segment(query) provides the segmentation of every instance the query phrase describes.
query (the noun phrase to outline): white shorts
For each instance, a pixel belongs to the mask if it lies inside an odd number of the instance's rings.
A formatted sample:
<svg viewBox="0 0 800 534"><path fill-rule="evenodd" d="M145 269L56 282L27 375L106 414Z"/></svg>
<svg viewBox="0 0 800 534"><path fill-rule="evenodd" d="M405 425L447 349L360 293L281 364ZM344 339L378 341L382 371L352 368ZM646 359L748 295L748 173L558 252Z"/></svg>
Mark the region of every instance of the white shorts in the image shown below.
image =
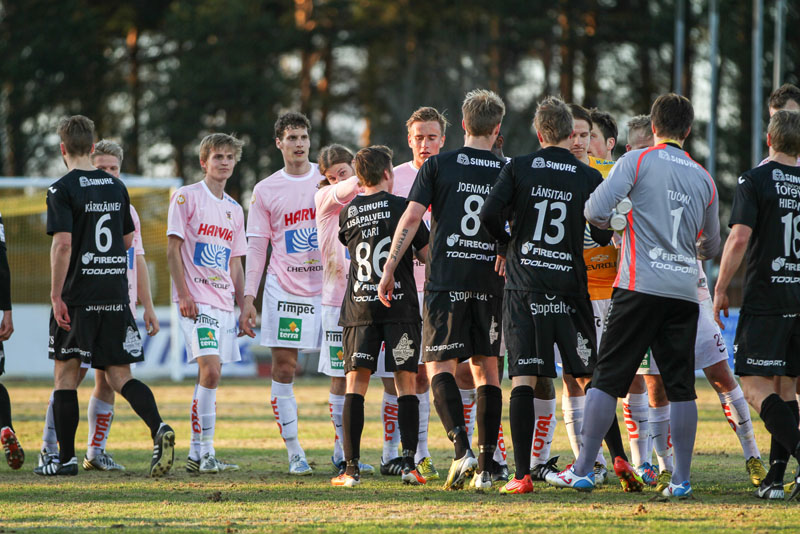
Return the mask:
<svg viewBox="0 0 800 534"><path fill-rule="evenodd" d="M291 348L311 350L318 350L321 345L322 321L321 295L306 297L293 295L283 290L280 286L275 275L267 274L263 298L261 334L260 344L268 347Z"/></svg>
<svg viewBox="0 0 800 534"><path fill-rule="evenodd" d="M607 320L611 299L600 299L598 300L591 300L591 304L593 312L595 329L596 329L597 346L598 354L600 344ZM562 366L561 357L557 345L554 345L554 349L555 361L558 366Z"/></svg>
<svg viewBox="0 0 800 534"><path fill-rule="evenodd" d="M198 313L195 319L184 317L179 314L179 324L185 341L187 353L187 361L192 364L199 357L211 355L218 355L222 364L240 361L241 356L237 339L237 328L236 319L233 311L227 311L205 304L197 304Z"/></svg>
<svg viewBox="0 0 800 534"><path fill-rule="evenodd" d="M345 377L343 357L342 338L343 328L338 325L341 307L322 305L322 322L323 334L318 366L318 372L331 377ZM385 348L382 344L378 360L377 369L373 376L378 378L393 377L393 373L385 370Z"/></svg>
<svg viewBox="0 0 800 534"><path fill-rule="evenodd" d="M695 371L703 370L721 361L727 361L729 356L726 345L720 330L713 317L713 305L711 299L706 299L700 303L695 346ZM649 350L636 374L648 374L653 375L660 374L656 363Z"/></svg>

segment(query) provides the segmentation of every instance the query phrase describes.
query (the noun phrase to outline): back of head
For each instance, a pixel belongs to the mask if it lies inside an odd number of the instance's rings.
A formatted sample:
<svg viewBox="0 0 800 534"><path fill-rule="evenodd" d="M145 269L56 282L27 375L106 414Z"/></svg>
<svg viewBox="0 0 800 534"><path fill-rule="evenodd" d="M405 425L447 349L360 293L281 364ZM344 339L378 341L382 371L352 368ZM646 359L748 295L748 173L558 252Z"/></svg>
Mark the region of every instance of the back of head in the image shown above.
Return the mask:
<svg viewBox="0 0 800 534"><path fill-rule="evenodd" d="M549 144L556 144L570 137L573 130L573 117L568 106L563 101L556 97L549 96L538 103L534 119L534 127L541 135L544 141Z"/></svg>
<svg viewBox="0 0 800 534"><path fill-rule="evenodd" d="M276 139L282 139L288 129L301 128L305 128L307 132L311 132L311 125L309 119L304 114L297 112L288 112L279 116L274 125L274 135Z"/></svg>
<svg viewBox="0 0 800 534"><path fill-rule="evenodd" d="M75 115L70 117L61 119L58 128L58 133L68 155L76 157L81 156L86 156L91 152L94 141L94 123L87 117L80 115Z"/></svg>
<svg viewBox="0 0 800 534"><path fill-rule="evenodd" d="M383 178L385 169L392 173L392 159L393 153L388 147L381 145L375 145L361 149L358 151L355 157L355 170L359 179L359 183L363 186L374 186L379 184Z"/></svg>
<svg viewBox="0 0 800 534"><path fill-rule="evenodd" d="M441 136L445 135L446 128L449 124L445 116L436 109L432 107L424 106L415 110L406 122L407 130L411 130L412 125L417 122L438 122L441 129Z"/></svg>
<svg viewBox="0 0 800 534"><path fill-rule="evenodd" d="M693 106L687 98L674 93L668 93L658 97L653 104L650 113L653 126L654 126L656 135L662 138L669 138L681 141L687 137L694 118Z"/></svg>
<svg viewBox="0 0 800 534"><path fill-rule="evenodd" d="M626 125L628 131L627 138L628 144L631 150L641 148L640 144L646 146L651 146L653 137L651 118L650 115L637 115L629 120Z"/></svg>
<svg viewBox="0 0 800 534"><path fill-rule="evenodd" d="M91 155L92 163L96 157L106 155L116 157L121 166L123 159L123 148L117 143L110 140L102 139L95 144L95 148Z"/></svg>
<svg viewBox="0 0 800 534"><path fill-rule="evenodd" d="M615 120L612 115L606 112L600 111L595 108L590 111L590 115L592 123L598 126L603 135L604 141L606 141L610 138L614 139L615 145L618 137L618 128Z"/></svg>
<svg viewBox="0 0 800 534"><path fill-rule="evenodd" d="M468 92L462 105L462 114L466 130L468 135L476 137L483 137L491 135L496 127L500 124L505 114L505 106L502 100L497 94L492 91L483 89L478 89Z"/></svg>
<svg viewBox="0 0 800 534"><path fill-rule="evenodd" d="M787 82L772 92L769 98L768 106L773 110L783 110L792 100L795 104L794 108L800 108L800 88Z"/></svg>
<svg viewBox="0 0 800 534"><path fill-rule="evenodd" d="M773 150L793 157L800 157L800 112L793 111L779 110L773 114L770 120L768 128L768 132L770 139L770 144Z"/></svg>
<svg viewBox="0 0 800 534"><path fill-rule="evenodd" d="M199 155L200 161L206 162L213 151L217 151L225 148L229 149L234 153L235 161L238 162L241 158L244 142L232 135L220 133L214 133L203 138L199 147Z"/></svg>
<svg viewBox="0 0 800 534"><path fill-rule="evenodd" d="M593 126L592 118L590 112L585 108L577 104L572 103L568 105L574 120L584 120L588 125L590 131Z"/></svg>

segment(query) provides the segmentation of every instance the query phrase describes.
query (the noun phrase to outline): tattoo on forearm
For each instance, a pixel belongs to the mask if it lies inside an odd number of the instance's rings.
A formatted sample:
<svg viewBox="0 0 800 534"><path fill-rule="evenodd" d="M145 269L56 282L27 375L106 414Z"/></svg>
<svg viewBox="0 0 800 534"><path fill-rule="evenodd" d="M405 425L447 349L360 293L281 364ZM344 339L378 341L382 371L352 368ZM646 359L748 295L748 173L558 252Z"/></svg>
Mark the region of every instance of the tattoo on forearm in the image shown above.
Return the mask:
<svg viewBox="0 0 800 534"><path fill-rule="evenodd" d="M408 229L403 229L396 246L393 252L392 260L398 263L401 250L408 233Z"/></svg>

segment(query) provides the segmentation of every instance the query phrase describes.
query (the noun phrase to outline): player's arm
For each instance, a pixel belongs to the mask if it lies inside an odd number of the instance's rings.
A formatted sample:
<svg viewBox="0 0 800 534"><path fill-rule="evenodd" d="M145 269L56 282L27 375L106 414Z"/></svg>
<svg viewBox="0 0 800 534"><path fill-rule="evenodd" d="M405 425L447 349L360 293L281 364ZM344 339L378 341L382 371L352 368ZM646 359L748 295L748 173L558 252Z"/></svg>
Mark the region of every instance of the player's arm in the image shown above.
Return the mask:
<svg viewBox="0 0 800 534"><path fill-rule="evenodd" d="M395 231L390 248L390 254L385 264L382 277L378 287L378 295L381 301L385 306L389 307L394 286L394 273L400 260L408 249L422 222L422 218L427 209L424 205L414 201L409 201L408 205L401 218Z"/></svg>
<svg viewBox="0 0 800 534"><path fill-rule="evenodd" d="M636 174L633 158L622 157L612 168L607 179L603 180L598 171L594 170L600 178L601 183L591 194L584 208L584 216L589 223L600 229L608 229L613 210L622 199L627 196L632 189Z"/></svg>
<svg viewBox="0 0 800 534"><path fill-rule="evenodd" d="M123 241L125 249L126 250L128 250L133 244L134 236L134 232L130 232L130 233L124 235L123 237Z"/></svg>
<svg viewBox="0 0 800 534"><path fill-rule="evenodd" d="M715 187L714 195L711 203L706 207L703 228L697 247L699 259L703 260L715 257L719 252L721 242L718 201Z"/></svg>
<svg viewBox="0 0 800 534"><path fill-rule="evenodd" d="M743 224L734 224L726 241L720 265L720 268L715 288L715 296L713 304L713 311L715 320L720 327L724 330L724 326L719 317L720 309L728 317L729 302L727 292L730 282L740 265L745 254L749 240L752 234L752 228Z"/></svg>
<svg viewBox="0 0 800 534"><path fill-rule="evenodd" d="M160 330L160 325L155 312L150 286L149 273L147 263L143 255L136 255L137 296L144 309L143 317L148 335L153 336L157 334Z"/></svg>
<svg viewBox="0 0 800 534"><path fill-rule="evenodd" d="M62 293L68 270L72 246L72 234L69 232L54 232L51 248L51 301L53 308L53 312L58 326L68 331L70 330L70 319L66 305L62 299Z"/></svg>
<svg viewBox="0 0 800 534"><path fill-rule="evenodd" d="M256 336L253 329L255 325L255 319L249 320L243 314L245 307L245 274L240 256L231 257L229 265L232 281L234 288L234 297L237 305L241 311L239 321L239 336L246 335L252 338Z"/></svg>
<svg viewBox="0 0 800 534"><path fill-rule="evenodd" d="M7 256L7 249L4 237L2 218L0 218L0 309L3 313L3 317L0 323L0 342L8 340L13 332L13 324L11 307L10 288L10 269Z"/></svg>
<svg viewBox="0 0 800 534"><path fill-rule="evenodd" d="M254 304L255 297L267 262L267 253L269 242L269 238L256 236L251 236L247 239L246 262L246 275L245 279L243 304L241 307L240 324L241 329L243 324L247 324L251 327L255 326L257 317L257 313Z"/></svg>
<svg viewBox="0 0 800 534"><path fill-rule="evenodd" d="M614 234L614 231L610 229L601 229L589 223L589 229L592 240L600 246L604 246L608 245L611 241Z"/></svg>
<svg viewBox="0 0 800 534"><path fill-rule="evenodd" d="M426 265L429 259L429 246L427 245L421 249L415 249L414 254L415 258L420 262Z"/></svg>
<svg viewBox="0 0 800 534"><path fill-rule="evenodd" d="M179 300L179 309L182 316L194 319L197 314L197 307L190 293L184 277L185 269L181 254L181 250L184 240L178 236L173 234L168 236L168 243L167 252L168 266Z"/></svg>

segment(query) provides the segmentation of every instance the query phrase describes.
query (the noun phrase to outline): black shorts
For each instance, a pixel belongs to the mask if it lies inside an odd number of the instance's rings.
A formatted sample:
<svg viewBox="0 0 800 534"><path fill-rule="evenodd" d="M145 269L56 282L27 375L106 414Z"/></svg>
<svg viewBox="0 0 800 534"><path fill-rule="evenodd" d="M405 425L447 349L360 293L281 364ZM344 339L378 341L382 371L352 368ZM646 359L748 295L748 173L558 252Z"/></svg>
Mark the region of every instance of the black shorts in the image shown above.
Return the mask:
<svg viewBox="0 0 800 534"><path fill-rule="evenodd" d="M695 399L694 351L699 311L698 303L680 299L652 295L623 289L614 288L605 328L600 345L598 361L593 375L592 386L616 397L625 397L646 352L649 347L661 373L668 399L672 402L690 401Z"/></svg>
<svg viewBox="0 0 800 534"><path fill-rule="evenodd" d="M575 298L530 292L507 290L504 295L503 310L504 339L507 348L509 376L539 376L556 378L554 344L558 346L564 371L576 377L591 376L597 359L596 338L593 312L589 298Z"/></svg>
<svg viewBox="0 0 800 534"><path fill-rule="evenodd" d="M344 358L344 370L345 374L357 368L368 368L374 373L377 369L378 359L380 352L381 346L385 341L385 370L389 372L404 371L417 372L419 364L419 355L421 336L419 323L393 323L350 327L343 327L342 338Z"/></svg>
<svg viewBox="0 0 800 534"><path fill-rule="evenodd" d="M500 335L502 327L502 298L491 294L466 291L425 291L423 311L423 362L453 360L465 361L475 355L484 356L498 356L500 352Z"/></svg>
<svg viewBox="0 0 800 534"><path fill-rule="evenodd" d="M133 316L128 304L112 304L108 305L89 305L68 307L71 329L67 331L59 327L51 310L49 333L49 346L48 350L50 359L64 361L77 358L97 369L104 369L109 366L120 365L142 362L144 358L142 340Z"/></svg>
<svg viewBox="0 0 800 534"><path fill-rule="evenodd" d="M800 315L754 315L741 313L738 320L734 344L734 371L737 376L786 376L795 377L800 376Z"/></svg>
<svg viewBox="0 0 800 534"><path fill-rule="evenodd" d="M0 375L4 374L5 370L5 355L4 351L3 344L4 343L0 342Z"/></svg>

